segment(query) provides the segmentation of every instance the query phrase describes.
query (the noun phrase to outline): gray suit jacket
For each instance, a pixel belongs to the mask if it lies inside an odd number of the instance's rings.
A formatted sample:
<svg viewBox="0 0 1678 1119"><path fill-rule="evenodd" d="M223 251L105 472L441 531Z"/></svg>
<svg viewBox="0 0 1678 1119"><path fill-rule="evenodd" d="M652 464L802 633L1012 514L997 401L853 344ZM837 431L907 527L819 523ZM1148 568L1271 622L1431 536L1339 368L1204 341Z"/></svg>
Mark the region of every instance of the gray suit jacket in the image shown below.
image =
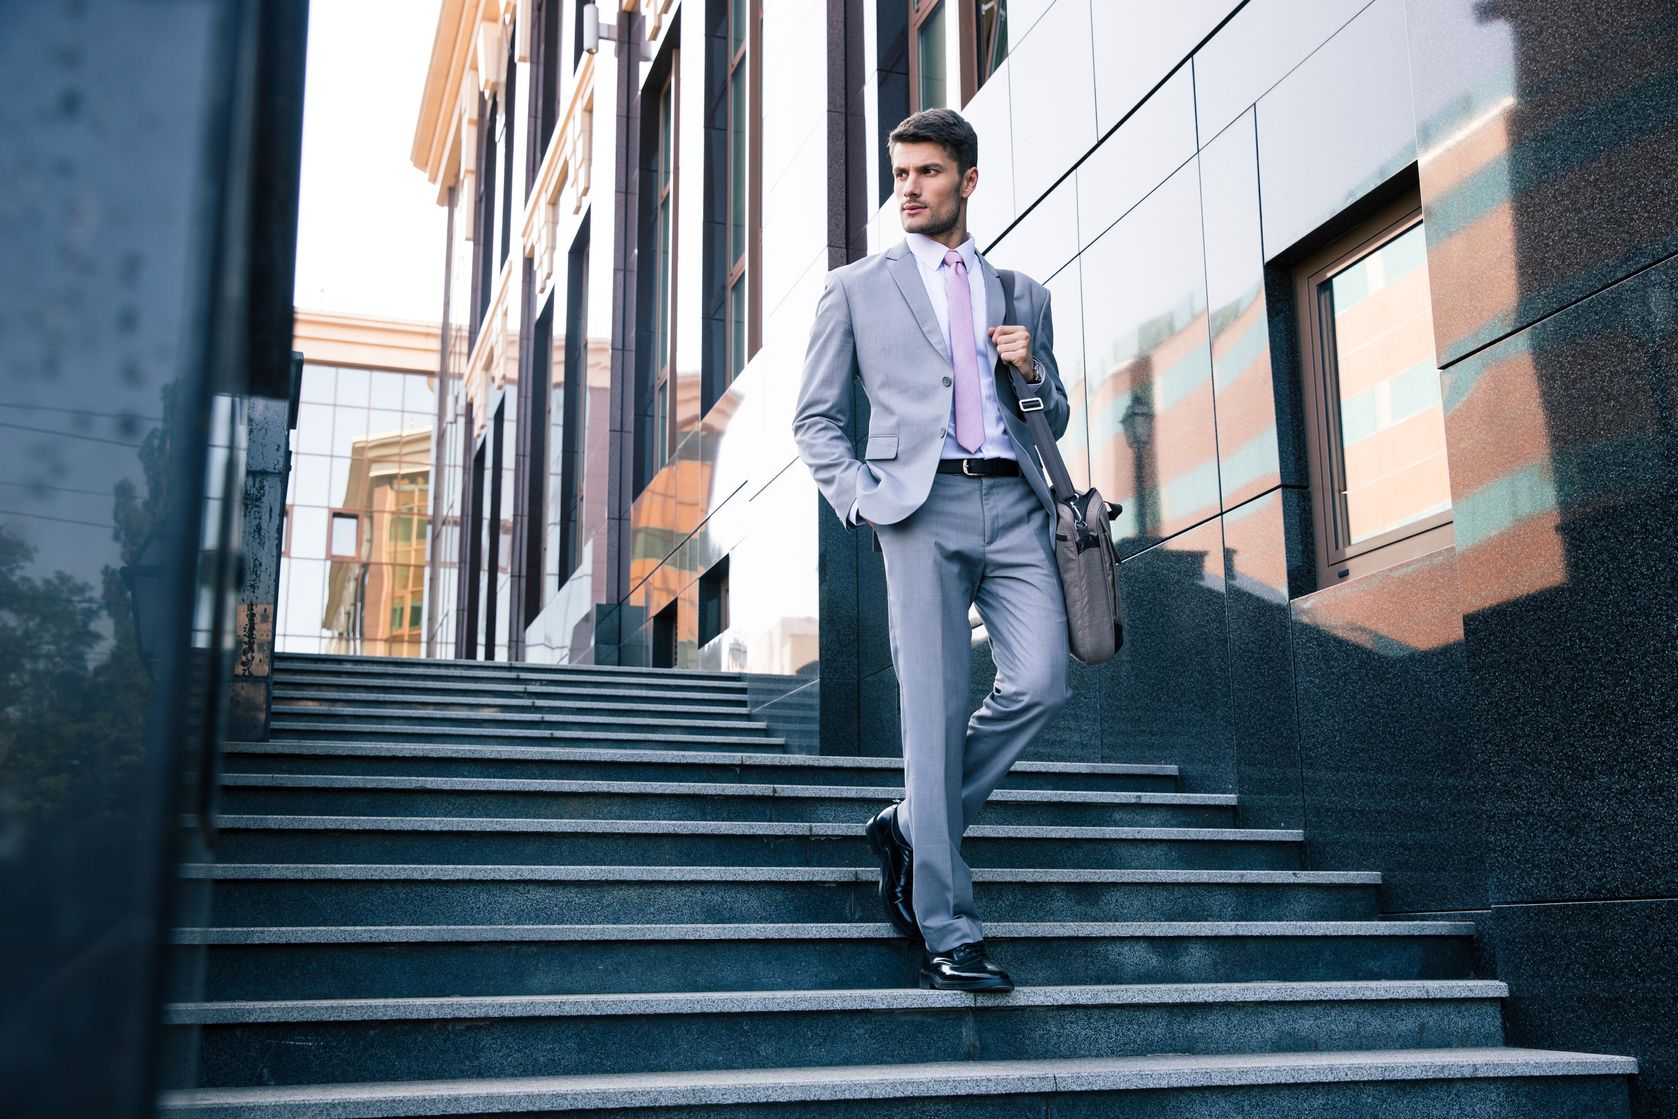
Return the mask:
<svg viewBox="0 0 1678 1119"><path fill-rule="evenodd" d="M952 409L951 360L946 342L906 240L884 251L830 271L816 310L792 428L800 457L848 531L854 528L846 517L855 500L860 515L879 524L897 523L919 507L931 489ZM1043 380L1032 387L1044 401L1044 416L1057 439L1066 431L1070 409L1054 356L1049 294L1042 285L1016 272L1015 305L1018 322L1030 328L1033 354L1046 371ZM1002 393L1004 423L1018 450L1022 472L1055 523L1052 498L1027 427ZM864 456L859 461L843 429L849 420L852 375L860 377L871 406ZM987 293L988 326L1002 325L1006 301L997 271L980 257Z"/></svg>

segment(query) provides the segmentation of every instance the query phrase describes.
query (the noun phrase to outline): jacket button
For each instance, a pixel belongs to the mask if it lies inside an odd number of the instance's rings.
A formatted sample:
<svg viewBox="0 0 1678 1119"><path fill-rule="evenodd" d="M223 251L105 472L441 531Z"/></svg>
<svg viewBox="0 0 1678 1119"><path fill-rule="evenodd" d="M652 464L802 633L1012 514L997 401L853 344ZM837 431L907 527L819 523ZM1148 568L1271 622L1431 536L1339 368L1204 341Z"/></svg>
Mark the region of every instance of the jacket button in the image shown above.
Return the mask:
<svg viewBox="0 0 1678 1119"><path fill-rule="evenodd" d="M947 438L947 428L940 428L938 435L940 439Z"/></svg>
<svg viewBox="0 0 1678 1119"><path fill-rule="evenodd" d="M942 382L945 387L951 386L952 382L951 378L947 376L942 378Z"/></svg>

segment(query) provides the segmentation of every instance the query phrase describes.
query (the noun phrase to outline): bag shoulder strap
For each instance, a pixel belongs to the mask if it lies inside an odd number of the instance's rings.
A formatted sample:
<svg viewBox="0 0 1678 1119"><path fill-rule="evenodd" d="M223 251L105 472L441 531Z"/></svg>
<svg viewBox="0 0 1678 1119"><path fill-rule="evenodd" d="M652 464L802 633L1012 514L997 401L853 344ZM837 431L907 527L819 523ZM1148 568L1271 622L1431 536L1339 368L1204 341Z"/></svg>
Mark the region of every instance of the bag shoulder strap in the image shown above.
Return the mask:
<svg viewBox="0 0 1678 1119"><path fill-rule="evenodd" d="M1039 403L1038 407L1028 410L1021 404L1026 398L1037 400L1017 368L999 359L995 370L1000 398L1004 400L1012 399L1015 412L1027 425L1054 492L1057 501L1071 501L1077 493ZM1019 326L1015 298L1016 272L999 268L998 274L1004 290L1005 302L1004 324Z"/></svg>

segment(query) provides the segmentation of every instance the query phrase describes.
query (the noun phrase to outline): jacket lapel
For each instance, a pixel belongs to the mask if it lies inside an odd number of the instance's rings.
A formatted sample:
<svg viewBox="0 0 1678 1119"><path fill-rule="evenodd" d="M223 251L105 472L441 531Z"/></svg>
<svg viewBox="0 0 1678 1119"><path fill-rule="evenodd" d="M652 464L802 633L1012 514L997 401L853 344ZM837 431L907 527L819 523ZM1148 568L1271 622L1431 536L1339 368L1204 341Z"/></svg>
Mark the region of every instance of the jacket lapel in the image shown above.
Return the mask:
<svg viewBox="0 0 1678 1119"><path fill-rule="evenodd" d="M928 340L942 356L946 362L950 361L950 353L919 272L919 266L906 241L901 241L887 253L888 271L911 309Z"/></svg>
<svg viewBox="0 0 1678 1119"><path fill-rule="evenodd" d="M987 311L987 327L994 327L1002 325L1004 321L1004 313L1006 308L1004 291L997 271L982 255L978 257L985 280Z"/></svg>

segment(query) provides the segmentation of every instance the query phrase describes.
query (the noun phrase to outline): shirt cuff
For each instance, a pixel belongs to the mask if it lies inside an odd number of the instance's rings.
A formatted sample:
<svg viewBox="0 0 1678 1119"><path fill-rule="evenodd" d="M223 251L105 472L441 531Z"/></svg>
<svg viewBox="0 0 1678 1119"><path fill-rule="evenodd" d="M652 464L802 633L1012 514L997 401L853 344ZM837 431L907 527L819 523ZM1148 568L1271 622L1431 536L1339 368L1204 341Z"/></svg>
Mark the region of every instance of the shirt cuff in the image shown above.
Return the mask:
<svg viewBox="0 0 1678 1119"><path fill-rule="evenodd" d="M859 499L855 499L847 515L848 522L853 525L860 525L861 522L858 516L858 511L860 502Z"/></svg>

